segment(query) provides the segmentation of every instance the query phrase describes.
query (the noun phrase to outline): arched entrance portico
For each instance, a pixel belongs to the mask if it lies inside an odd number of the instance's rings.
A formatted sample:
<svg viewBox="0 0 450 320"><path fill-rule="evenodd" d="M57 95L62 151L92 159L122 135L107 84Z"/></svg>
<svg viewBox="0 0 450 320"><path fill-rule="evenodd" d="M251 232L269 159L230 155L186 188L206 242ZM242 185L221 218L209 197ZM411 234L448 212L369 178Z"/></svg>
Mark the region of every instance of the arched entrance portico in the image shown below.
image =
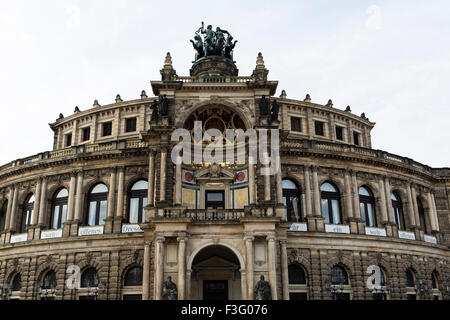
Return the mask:
<svg viewBox="0 0 450 320"><path fill-rule="evenodd" d="M243 260L239 253L233 248L226 245L210 244L197 249L192 254L187 266L190 274L190 297L187 299L200 300L237 300L244 299L242 292L246 292L242 288L242 283L246 281L242 266Z"/></svg>

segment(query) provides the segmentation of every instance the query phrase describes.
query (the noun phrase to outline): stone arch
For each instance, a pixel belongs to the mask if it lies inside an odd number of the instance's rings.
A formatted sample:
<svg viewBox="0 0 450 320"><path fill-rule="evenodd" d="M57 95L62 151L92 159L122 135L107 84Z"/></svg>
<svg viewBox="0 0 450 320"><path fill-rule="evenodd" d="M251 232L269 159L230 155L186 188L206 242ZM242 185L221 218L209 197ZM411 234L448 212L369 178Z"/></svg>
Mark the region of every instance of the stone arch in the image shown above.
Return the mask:
<svg viewBox="0 0 450 320"><path fill-rule="evenodd" d="M187 270L192 270L192 264L195 258L200 251L207 248L207 247L214 246L221 246L225 247L229 249L235 254L239 261L241 269L241 271L245 271L245 261L240 252L234 247L224 242L218 241L220 242L209 241L198 247L192 252L187 261Z"/></svg>
<svg viewBox="0 0 450 320"><path fill-rule="evenodd" d="M70 194L70 189L68 184L66 183L56 184L56 183L49 186L47 188L47 197L49 201L51 201L59 190L64 189L66 189Z"/></svg>
<svg viewBox="0 0 450 320"><path fill-rule="evenodd" d="M388 260L381 256L381 253L377 253L376 255L371 257L369 264L372 265L376 265L380 267L384 270L386 277L389 278L392 276L392 272L390 264ZM364 272L367 270L363 270Z"/></svg>
<svg viewBox="0 0 450 320"><path fill-rule="evenodd" d="M308 258L306 257L301 253L300 254L298 249L293 249L288 255L288 264L292 264L295 263L303 267L308 277L308 279L311 272L311 264Z"/></svg>
<svg viewBox="0 0 450 320"><path fill-rule="evenodd" d="M36 278L38 282L42 280L42 278L48 271L53 270L57 275L59 271L58 264L54 262L46 262L42 264L37 268L36 273L37 277Z"/></svg>
<svg viewBox="0 0 450 320"><path fill-rule="evenodd" d="M124 278L127 272L133 267L137 266L138 267L142 267L143 269L143 259L140 255L137 257L132 256L134 255L130 255L124 260L120 267L119 273L120 281L120 285L123 286Z"/></svg>
<svg viewBox="0 0 450 320"><path fill-rule="evenodd" d="M291 174L287 174L282 176L282 180L290 180L294 182L298 189L299 194L301 194L305 191L304 190L302 186L302 181L297 177Z"/></svg>
<svg viewBox="0 0 450 320"><path fill-rule="evenodd" d="M246 115L240 107L234 103L221 99L208 99L210 100L200 102L193 105L189 106L185 109L182 109L179 116L175 119L175 126L181 128L183 127L186 120L190 114L203 107L210 106L214 106L214 105L231 109L234 112L239 115L244 122L245 126L247 129L252 127L252 122L249 118L254 118L253 111L249 108L245 111L249 112L250 116Z"/></svg>
<svg viewBox="0 0 450 320"><path fill-rule="evenodd" d="M319 189L320 191L320 187L323 183L328 182L335 186L340 195L342 202L342 197L345 190L345 188L342 182L328 174L319 179Z"/></svg>
<svg viewBox="0 0 450 320"><path fill-rule="evenodd" d="M331 273L331 269L337 265L342 267L348 272L348 276L350 283L349 283L351 286L354 281L353 282L353 278L355 274L353 266L352 260L346 257L334 257L330 259L329 259L327 264L329 268L328 269L328 275L332 274Z"/></svg>

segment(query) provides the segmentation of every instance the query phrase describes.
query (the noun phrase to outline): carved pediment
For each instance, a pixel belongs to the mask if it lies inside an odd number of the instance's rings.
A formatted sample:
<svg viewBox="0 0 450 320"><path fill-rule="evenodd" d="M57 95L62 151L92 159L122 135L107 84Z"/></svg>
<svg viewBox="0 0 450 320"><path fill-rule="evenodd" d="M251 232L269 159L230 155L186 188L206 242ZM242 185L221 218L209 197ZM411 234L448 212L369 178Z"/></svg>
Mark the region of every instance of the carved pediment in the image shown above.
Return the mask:
<svg viewBox="0 0 450 320"><path fill-rule="evenodd" d="M222 181L232 181L235 179L235 175L234 171L230 170L231 169L224 168L216 164L212 164L211 166L198 170L194 175L195 180L198 181L204 181L213 180L217 181L218 178Z"/></svg>
<svg viewBox="0 0 450 320"><path fill-rule="evenodd" d="M210 269L220 269L235 270L239 269L239 265L217 256L216 256L209 258L200 262L193 267L195 270Z"/></svg>

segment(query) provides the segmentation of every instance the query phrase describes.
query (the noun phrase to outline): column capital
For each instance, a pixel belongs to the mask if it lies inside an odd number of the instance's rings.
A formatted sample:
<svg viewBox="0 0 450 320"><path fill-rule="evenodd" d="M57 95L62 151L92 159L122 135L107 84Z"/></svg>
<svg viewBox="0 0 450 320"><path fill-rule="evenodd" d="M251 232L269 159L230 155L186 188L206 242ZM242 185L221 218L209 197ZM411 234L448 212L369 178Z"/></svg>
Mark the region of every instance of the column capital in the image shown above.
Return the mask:
<svg viewBox="0 0 450 320"><path fill-rule="evenodd" d="M179 236L178 238L177 236L177 241L181 243L182 242L187 242L188 238L187 236Z"/></svg>
<svg viewBox="0 0 450 320"><path fill-rule="evenodd" d="M243 239L245 240L243 241L254 241L255 239L256 238L252 235L245 235Z"/></svg>
<svg viewBox="0 0 450 320"><path fill-rule="evenodd" d="M155 239L156 242L160 243L165 241L165 237L163 236L156 236Z"/></svg>
<svg viewBox="0 0 450 320"><path fill-rule="evenodd" d="M287 245L287 240L285 239L281 239L283 240L279 240L280 245L285 246Z"/></svg>
<svg viewBox="0 0 450 320"><path fill-rule="evenodd" d="M112 167L111 168L110 166L109 171L111 174L116 173L117 169L117 167L115 166Z"/></svg>
<svg viewBox="0 0 450 320"><path fill-rule="evenodd" d="M276 236L274 235L267 235L266 237L267 241L276 241Z"/></svg>
<svg viewBox="0 0 450 320"><path fill-rule="evenodd" d="M144 246L151 246L153 241L149 240L150 241L144 241Z"/></svg>

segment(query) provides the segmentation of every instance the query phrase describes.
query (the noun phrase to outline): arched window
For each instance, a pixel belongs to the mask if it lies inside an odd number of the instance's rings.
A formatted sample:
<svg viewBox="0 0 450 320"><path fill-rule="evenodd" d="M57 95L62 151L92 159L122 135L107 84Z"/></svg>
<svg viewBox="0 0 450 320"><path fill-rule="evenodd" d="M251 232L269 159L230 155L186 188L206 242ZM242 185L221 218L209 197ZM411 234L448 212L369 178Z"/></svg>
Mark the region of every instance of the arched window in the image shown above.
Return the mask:
<svg viewBox="0 0 450 320"><path fill-rule="evenodd" d="M441 295L439 281L439 277L436 271L433 271L431 275L432 289L433 299L435 300L439 300L441 299Z"/></svg>
<svg viewBox="0 0 450 320"><path fill-rule="evenodd" d="M96 270L96 269L91 267L91 268L86 269L82 274L81 279L81 285L80 283L81 288L93 287L97 287L99 282L98 279L98 274Z"/></svg>
<svg viewBox="0 0 450 320"><path fill-rule="evenodd" d="M405 272L406 287L414 287L415 285L415 279L414 274L411 270L407 269Z"/></svg>
<svg viewBox="0 0 450 320"><path fill-rule="evenodd" d="M399 230L405 230L405 223L402 206L402 202L400 197L399 197L397 193L393 192L395 193L391 193L392 206L393 212L394 223L397 225Z"/></svg>
<svg viewBox="0 0 450 320"><path fill-rule="evenodd" d="M0 210L0 232L5 230L6 228L7 230L6 221L7 209L8 205L8 201L5 201L2 206Z"/></svg>
<svg viewBox="0 0 450 320"><path fill-rule="evenodd" d="M339 266L334 266L331 270L331 284L336 285L345 285L349 284L348 280L348 276L346 271L343 267Z"/></svg>
<svg viewBox="0 0 450 320"><path fill-rule="evenodd" d="M340 211L340 195L338 189L332 184L328 182L324 182L320 187L321 193L321 200L322 214L325 223L330 224L338 224L342 223L342 219Z"/></svg>
<svg viewBox="0 0 450 320"><path fill-rule="evenodd" d="M387 287L386 274L385 270L381 267L379 266L381 272L380 275L380 279L379 286L378 288L374 288L373 295L373 299L376 300L387 300ZM374 279L372 283L375 285L376 284L376 280Z"/></svg>
<svg viewBox="0 0 450 320"><path fill-rule="evenodd" d="M88 195L88 212L86 224L90 226L99 225L104 225L107 212L107 205L108 189L106 185L102 183L98 183L90 191Z"/></svg>
<svg viewBox="0 0 450 320"><path fill-rule="evenodd" d="M308 290L306 276L305 272L303 268L295 264L288 265L289 296L289 300L307 300L308 296Z"/></svg>
<svg viewBox="0 0 450 320"><path fill-rule="evenodd" d="M141 267L136 266L129 269L126 274L124 280L124 286L141 286L142 284L142 275L143 271Z"/></svg>
<svg viewBox="0 0 450 320"><path fill-rule="evenodd" d="M423 205L420 199L418 197L417 199L418 213L420 225L423 229L425 233L427 233L426 222L425 213Z"/></svg>
<svg viewBox="0 0 450 320"><path fill-rule="evenodd" d="M370 189L364 186L359 188L360 209L361 217L365 225L369 227L376 227L377 225L375 209L375 199Z"/></svg>
<svg viewBox="0 0 450 320"><path fill-rule="evenodd" d="M51 270L47 272L42 279L41 288L44 289L48 289L55 288L57 284L56 277L56 272L52 270Z"/></svg>
<svg viewBox="0 0 450 320"><path fill-rule="evenodd" d="M17 273L13 278L11 285L11 291L14 292L19 292L21 289L21 274L19 273Z"/></svg>
<svg viewBox="0 0 450 320"><path fill-rule="evenodd" d="M63 227L66 220L67 213L68 193L67 189L63 188L56 192L52 200L52 206L51 229L58 229Z"/></svg>
<svg viewBox="0 0 450 320"><path fill-rule="evenodd" d="M332 296L333 300L350 300L351 286L350 288L349 281L347 271L342 267L336 264L331 270L331 277L330 281L332 290Z"/></svg>
<svg viewBox="0 0 450 320"><path fill-rule="evenodd" d="M123 300L142 300L142 289L143 271L142 267L134 266L129 269L126 273L124 279L124 287L122 297L123 295Z"/></svg>
<svg viewBox="0 0 450 320"><path fill-rule="evenodd" d="M144 208L147 204L148 198L147 199L148 193L148 182L145 180L139 180L133 184L129 192L128 196L129 200L128 211L129 223L141 223L145 221L145 212Z"/></svg>
<svg viewBox="0 0 450 320"><path fill-rule="evenodd" d="M303 221L300 199L300 193L298 188L296 184L292 181L288 179L283 179L282 184L282 189L283 203L286 207L286 217L287 221L291 221L298 222Z"/></svg>
<svg viewBox="0 0 450 320"><path fill-rule="evenodd" d="M20 225L19 232L20 233L24 233L27 231L27 227L31 224L31 218L33 213L34 205L35 198L33 194L30 194L26 199L23 206L23 209L21 217L19 227Z"/></svg>

